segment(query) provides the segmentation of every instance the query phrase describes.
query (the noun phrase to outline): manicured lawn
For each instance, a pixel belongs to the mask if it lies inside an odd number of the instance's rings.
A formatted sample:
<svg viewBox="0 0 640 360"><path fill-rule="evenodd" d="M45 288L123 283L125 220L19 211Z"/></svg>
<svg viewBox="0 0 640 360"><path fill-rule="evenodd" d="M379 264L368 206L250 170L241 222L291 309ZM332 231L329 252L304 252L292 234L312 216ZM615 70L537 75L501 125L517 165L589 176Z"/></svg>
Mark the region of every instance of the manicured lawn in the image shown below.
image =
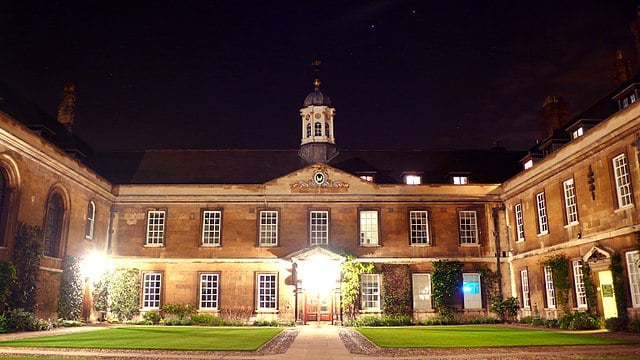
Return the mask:
<svg viewBox="0 0 640 360"><path fill-rule="evenodd" d="M223 328L201 327L167 327L131 326L79 333L38 337L0 342L0 346L37 347L88 348L133 349L188 350L229 351L236 350L255 351L283 330L278 328Z"/></svg>
<svg viewBox="0 0 640 360"><path fill-rule="evenodd" d="M598 338L594 336L528 329L520 329L486 326L428 326L426 327L386 327L356 328L362 334L378 346L385 348L417 348L476 347L529 346L587 345L602 345L625 344L631 343L623 340Z"/></svg>

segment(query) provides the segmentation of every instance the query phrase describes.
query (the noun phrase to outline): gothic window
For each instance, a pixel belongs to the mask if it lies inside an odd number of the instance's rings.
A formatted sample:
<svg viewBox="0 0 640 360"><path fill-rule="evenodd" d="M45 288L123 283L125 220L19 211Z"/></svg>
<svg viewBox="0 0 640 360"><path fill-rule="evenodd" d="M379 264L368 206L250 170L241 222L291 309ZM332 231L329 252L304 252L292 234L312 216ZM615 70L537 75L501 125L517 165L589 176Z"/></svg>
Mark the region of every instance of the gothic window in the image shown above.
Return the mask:
<svg viewBox="0 0 640 360"><path fill-rule="evenodd" d="M64 212L64 207L62 198L60 194L54 193L50 198L47 204L46 219L44 233L44 256L59 257L60 246L62 231L62 224Z"/></svg>

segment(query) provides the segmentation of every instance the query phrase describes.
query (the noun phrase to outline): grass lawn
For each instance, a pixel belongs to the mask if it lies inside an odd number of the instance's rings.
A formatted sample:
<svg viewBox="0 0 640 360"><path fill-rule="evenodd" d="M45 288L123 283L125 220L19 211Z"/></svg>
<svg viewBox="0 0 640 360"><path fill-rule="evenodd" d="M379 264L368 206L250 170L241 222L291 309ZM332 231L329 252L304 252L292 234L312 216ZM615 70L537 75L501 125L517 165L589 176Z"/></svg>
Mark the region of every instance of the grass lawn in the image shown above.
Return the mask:
<svg viewBox="0 0 640 360"><path fill-rule="evenodd" d="M276 328L241 328L185 327L129 326L86 332L61 335L54 335L14 340L0 342L0 346L25 347L95 348L126 349L192 350L225 351L233 351L238 350L255 351L283 330Z"/></svg>
<svg viewBox="0 0 640 360"><path fill-rule="evenodd" d="M515 346L547 346L570 345L603 345L626 344L631 342L614 339L607 339L581 334L552 332L552 331L485 326L429 326L427 327L385 327L357 328L358 331L378 346L385 348L436 348L459 347L492 347Z"/></svg>

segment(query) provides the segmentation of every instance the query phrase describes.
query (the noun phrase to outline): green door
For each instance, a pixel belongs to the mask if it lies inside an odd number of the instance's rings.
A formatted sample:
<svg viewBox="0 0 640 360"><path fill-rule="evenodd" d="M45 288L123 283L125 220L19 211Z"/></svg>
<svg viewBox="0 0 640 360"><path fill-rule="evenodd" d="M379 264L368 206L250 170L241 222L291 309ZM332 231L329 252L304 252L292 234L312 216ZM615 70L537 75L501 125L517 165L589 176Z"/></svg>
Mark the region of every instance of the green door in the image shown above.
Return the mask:
<svg viewBox="0 0 640 360"><path fill-rule="evenodd" d="M613 285L612 272L607 270L598 272L598 276L600 285L600 292L602 301L603 313L605 319L619 316L618 315Z"/></svg>

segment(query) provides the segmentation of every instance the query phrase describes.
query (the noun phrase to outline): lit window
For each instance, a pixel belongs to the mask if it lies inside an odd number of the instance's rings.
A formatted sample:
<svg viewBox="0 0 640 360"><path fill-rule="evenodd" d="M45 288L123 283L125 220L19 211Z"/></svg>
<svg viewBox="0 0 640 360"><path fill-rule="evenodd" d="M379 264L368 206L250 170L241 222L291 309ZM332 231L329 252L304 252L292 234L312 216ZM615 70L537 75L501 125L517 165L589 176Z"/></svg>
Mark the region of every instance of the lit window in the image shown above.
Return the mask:
<svg viewBox="0 0 640 360"><path fill-rule="evenodd" d="M573 261L572 265L573 265L574 280L576 299L578 309L579 308L587 308L587 299L582 270L582 261Z"/></svg>
<svg viewBox="0 0 640 360"><path fill-rule="evenodd" d="M468 184L468 177L466 176L453 176L453 184L456 185L463 185Z"/></svg>
<svg viewBox="0 0 640 360"><path fill-rule="evenodd" d="M273 310L277 309L277 278L276 274L258 274L257 277L258 284L257 289L258 293L257 294L258 303L257 306L258 310Z"/></svg>
<svg viewBox="0 0 640 360"><path fill-rule="evenodd" d="M544 266L545 285L546 293L547 304L547 308L553 309L557 308L556 307L555 291L553 281L552 270L550 266Z"/></svg>
<svg viewBox="0 0 640 360"><path fill-rule="evenodd" d="M326 137L330 137L330 130L329 123L325 123L325 135Z"/></svg>
<svg viewBox="0 0 640 360"><path fill-rule="evenodd" d="M410 244L415 245L430 245L429 237L428 211L410 211Z"/></svg>
<svg viewBox="0 0 640 360"><path fill-rule="evenodd" d="M85 225L85 238L88 239L93 239L94 234L95 216L95 205L93 201L89 201L87 208L86 220Z"/></svg>
<svg viewBox="0 0 640 360"><path fill-rule="evenodd" d="M314 125L314 130L315 128L314 135L315 136L321 136L322 134L322 124L319 122L315 122Z"/></svg>
<svg viewBox="0 0 640 360"><path fill-rule="evenodd" d="M376 310L380 310L380 274L361 274L361 309L367 311Z"/></svg>
<svg viewBox="0 0 640 360"><path fill-rule="evenodd" d="M431 294L431 279L430 274L423 274L415 273L412 274L413 306L413 310L427 310L432 309Z"/></svg>
<svg viewBox="0 0 640 360"><path fill-rule="evenodd" d="M164 244L165 224L165 211L148 211L147 216L147 224L146 241L146 245L160 246Z"/></svg>
<svg viewBox="0 0 640 360"><path fill-rule="evenodd" d="M640 251L626 252L626 257L629 280L630 292L633 307L636 308L640 307Z"/></svg>
<svg viewBox="0 0 640 360"><path fill-rule="evenodd" d="M523 204L519 203L515 204L514 208L516 225L517 243L525 240L523 213L522 209L522 205Z"/></svg>
<svg viewBox="0 0 640 360"><path fill-rule="evenodd" d="M614 171L617 197L619 208L630 206L633 204L632 199L631 182L626 154L623 153L617 156L612 159Z"/></svg>
<svg viewBox="0 0 640 360"><path fill-rule="evenodd" d="M328 244L329 232L329 211L310 211L310 245L324 245Z"/></svg>
<svg viewBox="0 0 640 360"><path fill-rule="evenodd" d="M476 273L463 273L463 286L464 308L467 309L482 309L482 301L480 279L480 274Z"/></svg>
<svg viewBox="0 0 640 360"><path fill-rule="evenodd" d="M306 136L307 138L311 136L311 124L307 124L306 127Z"/></svg>
<svg viewBox="0 0 640 360"><path fill-rule="evenodd" d="M419 175L406 175L405 178L405 184L410 185L420 185L421 183L421 176Z"/></svg>
<svg viewBox="0 0 640 360"><path fill-rule="evenodd" d="M521 279L522 302L524 310L525 309L530 309L530 298L529 289L528 274L528 270L525 269L520 271Z"/></svg>
<svg viewBox="0 0 640 360"><path fill-rule="evenodd" d="M200 279L200 309L214 310L218 309L218 298L219 274L201 274Z"/></svg>
<svg viewBox="0 0 640 360"><path fill-rule="evenodd" d="M476 211L459 211L459 228L460 244L464 245L473 244L477 244L478 241L477 215Z"/></svg>
<svg viewBox="0 0 640 360"><path fill-rule="evenodd" d="M259 245L263 246L277 246L278 228L278 211L260 211Z"/></svg>
<svg viewBox="0 0 640 360"><path fill-rule="evenodd" d="M64 207L63 200L60 194L54 193L50 198L47 204L47 207L44 234L44 256L59 257L64 211Z"/></svg>
<svg viewBox="0 0 640 360"><path fill-rule="evenodd" d="M144 273L143 296L143 308L148 309L160 309L161 282L161 273Z"/></svg>
<svg viewBox="0 0 640 360"><path fill-rule="evenodd" d="M533 165L533 160L531 159L527 161L524 164L524 170L526 170L532 167Z"/></svg>
<svg viewBox="0 0 640 360"><path fill-rule="evenodd" d="M360 178L366 181L370 182L374 182L374 177L371 175L361 175Z"/></svg>
<svg viewBox="0 0 640 360"><path fill-rule="evenodd" d="M572 133L572 137L573 139L577 139L579 137L583 136L584 132L584 131L583 127L579 127L579 128L573 131Z"/></svg>
<svg viewBox="0 0 640 360"><path fill-rule="evenodd" d="M221 242L221 221L222 211L214 211L206 210L203 211L202 226L202 245L216 246L220 246Z"/></svg>
<svg viewBox="0 0 640 360"><path fill-rule="evenodd" d="M631 94L629 98L631 104L636 102L637 100L636 94Z"/></svg>
<svg viewBox="0 0 640 360"><path fill-rule="evenodd" d="M360 241L360 245L379 245L378 232L378 211L374 210L363 210L359 212L359 225Z"/></svg>
<svg viewBox="0 0 640 360"><path fill-rule="evenodd" d="M536 194L536 202L538 218L538 234L542 235L548 233L548 222L546 208L546 204L544 191L540 193Z"/></svg>
<svg viewBox="0 0 640 360"><path fill-rule="evenodd" d="M623 99L622 104L622 108L625 108L629 106L629 100L630 99L627 98Z"/></svg>
<svg viewBox="0 0 640 360"><path fill-rule="evenodd" d="M564 195L565 205L565 213L568 225L574 224L578 223L578 219L577 204L574 180L570 179L563 182Z"/></svg>

